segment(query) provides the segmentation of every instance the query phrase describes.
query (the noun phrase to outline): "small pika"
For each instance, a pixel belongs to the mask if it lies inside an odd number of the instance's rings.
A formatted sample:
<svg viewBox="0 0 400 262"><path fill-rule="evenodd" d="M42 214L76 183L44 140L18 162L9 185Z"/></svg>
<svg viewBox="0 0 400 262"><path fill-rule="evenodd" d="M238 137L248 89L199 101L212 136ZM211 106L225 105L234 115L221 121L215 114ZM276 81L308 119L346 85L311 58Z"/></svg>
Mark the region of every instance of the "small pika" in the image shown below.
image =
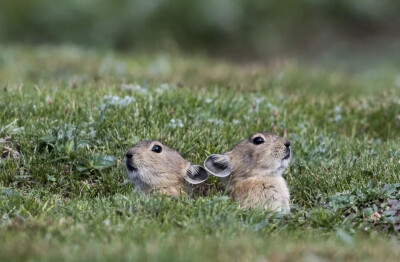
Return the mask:
<svg viewBox="0 0 400 262"><path fill-rule="evenodd" d="M238 201L242 207L257 207L279 212L290 212L290 206L289 201L290 197L288 187L282 175L289 164L291 156L290 142L286 139L275 135L271 133L264 132L253 134L251 137L240 142L230 151L223 154L212 154L205 160L204 167L212 174L222 178L222 182L227 192L233 200Z"/></svg>
<svg viewBox="0 0 400 262"><path fill-rule="evenodd" d="M135 146L131 148L126 152L125 159L125 165L127 172L129 178L134 185L134 190L147 194L150 193L158 193L173 196L189 193L192 187L184 182L186 181L192 184L198 184L205 181L208 177L208 172L201 166L192 164L186 160L176 151L164 145L158 141L141 141Z"/></svg>

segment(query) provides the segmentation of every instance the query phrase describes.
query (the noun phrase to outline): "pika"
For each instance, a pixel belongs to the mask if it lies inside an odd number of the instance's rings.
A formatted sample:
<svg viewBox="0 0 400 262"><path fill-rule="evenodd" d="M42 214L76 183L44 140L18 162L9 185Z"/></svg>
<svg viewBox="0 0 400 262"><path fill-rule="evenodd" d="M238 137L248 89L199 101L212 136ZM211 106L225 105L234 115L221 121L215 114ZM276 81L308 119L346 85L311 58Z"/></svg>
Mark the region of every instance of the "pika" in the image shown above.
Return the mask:
<svg viewBox="0 0 400 262"><path fill-rule="evenodd" d="M239 202L242 207L251 207L264 208L273 211L282 212L286 213L291 211L289 202L290 196L287 185L282 175L290 163L291 157L291 153L290 142L286 139L275 135L271 133L264 132L253 134L251 137L240 142L230 151L223 154L212 154L205 160L204 165L205 169L212 174L221 178L226 191L232 199Z"/></svg>
<svg viewBox="0 0 400 262"><path fill-rule="evenodd" d="M134 190L138 191L145 194L156 193L164 194L170 196L176 196L189 193L191 188L185 181L191 184L198 184L204 182L209 176L207 171L201 166L192 164L186 160L176 151L158 141L141 141L135 146L129 149L125 155L125 165L129 179L134 185Z"/></svg>

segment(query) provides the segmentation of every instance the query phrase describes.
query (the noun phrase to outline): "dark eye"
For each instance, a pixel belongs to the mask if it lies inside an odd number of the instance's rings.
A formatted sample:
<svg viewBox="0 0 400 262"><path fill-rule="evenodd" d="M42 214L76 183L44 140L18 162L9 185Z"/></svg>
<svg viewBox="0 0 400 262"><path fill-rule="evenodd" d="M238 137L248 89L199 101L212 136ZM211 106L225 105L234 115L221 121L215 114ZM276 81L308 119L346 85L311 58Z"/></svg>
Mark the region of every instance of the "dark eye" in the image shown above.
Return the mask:
<svg viewBox="0 0 400 262"><path fill-rule="evenodd" d="M163 152L162 151L162 147L158 145L154 145L151 150L154 152L159 153Z"/></svg>
<svg viewBox="0 0 400 262"><path fill-rule="evenodd" d="M253 139L253 143L257 145L261 144L265 142L263 138L261 137L257 137Z"/></svg>

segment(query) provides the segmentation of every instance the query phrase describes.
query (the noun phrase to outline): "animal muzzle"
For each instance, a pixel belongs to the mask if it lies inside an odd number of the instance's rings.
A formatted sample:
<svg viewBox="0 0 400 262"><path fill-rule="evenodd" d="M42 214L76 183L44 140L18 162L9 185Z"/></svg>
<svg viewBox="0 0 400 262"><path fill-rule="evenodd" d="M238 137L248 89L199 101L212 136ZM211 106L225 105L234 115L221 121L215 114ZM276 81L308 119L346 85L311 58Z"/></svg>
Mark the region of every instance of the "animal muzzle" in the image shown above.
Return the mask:
<svg viewBox="0 0 400 262"><path fill-rule="evenodd" d="M132 156L131 158L126 157L128 158L125 159L125 165L128 171L132 171L130 172L137 170L137 168L134 163L133 160Z"/></svg>
<svg viewBox="0 0 400 262"><path fill-rule="evenodd" d="M282 159L286 160L290 158L291 156L291 151L290 147L286 147L285 154L284 158Z"/></svg>

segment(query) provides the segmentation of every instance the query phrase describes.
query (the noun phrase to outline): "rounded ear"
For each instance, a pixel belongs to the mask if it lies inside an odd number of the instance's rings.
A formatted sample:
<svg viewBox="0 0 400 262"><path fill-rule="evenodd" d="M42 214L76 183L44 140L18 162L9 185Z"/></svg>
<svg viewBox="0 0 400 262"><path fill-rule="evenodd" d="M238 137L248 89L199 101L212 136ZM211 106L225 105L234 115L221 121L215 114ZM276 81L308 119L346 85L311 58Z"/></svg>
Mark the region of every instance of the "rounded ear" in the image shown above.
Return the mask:
<svg viewBox="0 0 400 262"><path fill-rule="evenodd" d="M229 157L225 155L216 154L212 154L205 160L204 165L205 169L214 175L218 177L226 177L232 173L232 170L230 162Z"/></svg>
<svg viewBox="0 0 400 262"><path fill-rule="evenodd" d="M190 164L190 165L187 170L186 173L185 177L184 177L186 181L192 184L198 184L203 182L207 179L209 175L208 173L202 166L198 165Z"/></svg>

